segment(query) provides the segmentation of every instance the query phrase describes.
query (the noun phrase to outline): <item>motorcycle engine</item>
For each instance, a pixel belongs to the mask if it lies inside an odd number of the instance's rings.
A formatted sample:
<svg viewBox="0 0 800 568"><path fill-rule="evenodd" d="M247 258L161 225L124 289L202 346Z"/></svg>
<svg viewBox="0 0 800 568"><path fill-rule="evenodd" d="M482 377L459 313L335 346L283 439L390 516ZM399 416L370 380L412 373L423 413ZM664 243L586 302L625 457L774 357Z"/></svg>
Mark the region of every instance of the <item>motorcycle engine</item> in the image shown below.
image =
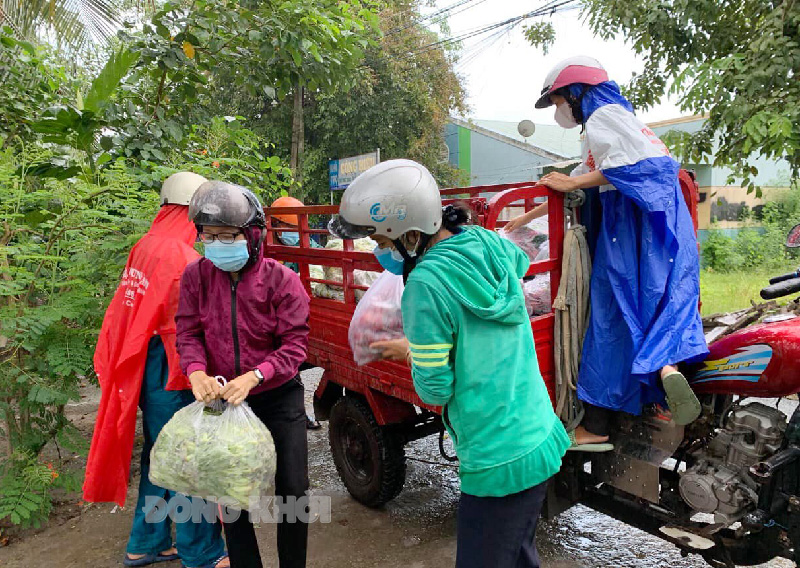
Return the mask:
<svg viewBox="0 0 800 568"><path fill-rule="evenodd" d="M752 402L747 404L735 405L729 413L724 425L707 446L693 453L696 463L682 474L679 484L679 491L685 502L696 511L715 514L715 522L729 525L741 518L752 504L757 502L757 485L748 472L750 466L770 456L779 449L787 424L786 416L776 408L769 407L759 402Z"/></svg>

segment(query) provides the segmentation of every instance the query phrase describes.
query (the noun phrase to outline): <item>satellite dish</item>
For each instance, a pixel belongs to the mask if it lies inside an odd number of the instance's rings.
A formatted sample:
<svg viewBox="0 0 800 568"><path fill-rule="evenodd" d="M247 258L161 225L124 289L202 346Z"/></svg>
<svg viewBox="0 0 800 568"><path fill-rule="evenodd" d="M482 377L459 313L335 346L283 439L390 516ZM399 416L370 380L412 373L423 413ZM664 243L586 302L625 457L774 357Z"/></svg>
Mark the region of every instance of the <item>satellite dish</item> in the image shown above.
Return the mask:
<svg viewBox="0 0 800 568"><path fill-rule="evenodd" d="M450 156L450 149L446 142L442 141L439 151L439 163L445 163L449 162Z"/></svg>
<svg viewBox="0 0 800 568"><path fill-rule="evenodd" d="M521 121L518 125L518 130L519 134L525 138L527 138L532 135L535 131L535 124L530 120L526 119Z"/></svg>

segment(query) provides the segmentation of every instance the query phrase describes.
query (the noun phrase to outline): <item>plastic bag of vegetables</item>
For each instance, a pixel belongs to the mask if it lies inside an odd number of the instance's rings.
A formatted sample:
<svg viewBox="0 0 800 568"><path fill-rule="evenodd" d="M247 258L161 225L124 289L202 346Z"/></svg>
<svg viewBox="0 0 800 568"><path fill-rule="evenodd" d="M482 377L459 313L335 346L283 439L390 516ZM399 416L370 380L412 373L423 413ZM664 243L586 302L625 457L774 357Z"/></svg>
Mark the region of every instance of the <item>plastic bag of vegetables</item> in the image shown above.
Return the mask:
<svg viewBox="0 0 800 568"><path fill-rule="evenodd" d="M273 439L267 428L245 402L235 407L219 400L207 406L202 402L195 402L178 411L162 429L152 449L149 478L153 484L181 493L220 502L242 510L254 510L261 497L267 495L273 484L276 466L276 454Z"/></svg>
<svg viewBox="0 0 800 568"><path fill-rule="evenodd" d="M403 278L385 271L366 292L364 296L357 306L350 324L348 335L349 342L357 365L361 366L381 359L381 351L372 350L369 346L375 342L402 338L404 336L402 320L401 302L404 289Z"/></svg>

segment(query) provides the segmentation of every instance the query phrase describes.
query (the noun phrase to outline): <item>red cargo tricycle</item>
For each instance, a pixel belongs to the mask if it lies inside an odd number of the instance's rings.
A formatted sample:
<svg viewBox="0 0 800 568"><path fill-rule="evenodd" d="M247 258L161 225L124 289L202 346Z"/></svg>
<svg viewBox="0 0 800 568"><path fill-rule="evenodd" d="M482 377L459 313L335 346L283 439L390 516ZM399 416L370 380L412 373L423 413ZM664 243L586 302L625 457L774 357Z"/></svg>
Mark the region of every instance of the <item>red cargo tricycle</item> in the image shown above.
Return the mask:
<svg viewBox="0 0 800 568"><path fill-rule="evenodd" d="M637 417L619 414L613 431L614 452L598 455L569 452L549 489L545 514L551 517L579 502L675 544L683 554L700 554L710 565L730 567L762 563L777 556L800 559L800 412L778 407L750 397L782 398L800 392L800 317L781 317L730 335L712 345L709 360L685 371L703 404L703 416L688 427L678 426L656 408ZM424 404L415 393L409 368L404 364L387 361L356 367L348 341L348 330L356 305L357 291L368 289L357 284L354 271L383 271L373 254L355 250L352 241L344 241L342 251L310 247L313 235L327 235L327 230L310 228L309 219L337 214L337 206L312 206L300 208L265 209L269 221L272 214L299 215L300 247L282 246L275 235L282 230L269 228L263 253L279 261L297 263L302 280L311 298L309 364L325 370L313 399L317 419L329 421L330 446L337 471L351 495L366 506L378 507L401 493L406 472L404 445L413 440L438 434L441 452L445 456L440 408ZM474 221L492 231L504 225L500 218L508 207L529 210L538 202L548 200L549 258L531 264L529 274L550 278L551 299L555 298L561 279L565 230L577 217L576 209L567 209L563 195L533 182L442 190L444 203L461 199L472 208ZM539 366L551 397L555 401L554 316L553 312L531 318ZM697 184L688 172L680 171L682 191L697 229ZM340 289L343 300L316 297L311 293L314 283ZM336 268L342 279L312 277L311 266ZM783 296L800 291L800 277L777 283ZM788 242L799 243L796 234Z"/></svg>

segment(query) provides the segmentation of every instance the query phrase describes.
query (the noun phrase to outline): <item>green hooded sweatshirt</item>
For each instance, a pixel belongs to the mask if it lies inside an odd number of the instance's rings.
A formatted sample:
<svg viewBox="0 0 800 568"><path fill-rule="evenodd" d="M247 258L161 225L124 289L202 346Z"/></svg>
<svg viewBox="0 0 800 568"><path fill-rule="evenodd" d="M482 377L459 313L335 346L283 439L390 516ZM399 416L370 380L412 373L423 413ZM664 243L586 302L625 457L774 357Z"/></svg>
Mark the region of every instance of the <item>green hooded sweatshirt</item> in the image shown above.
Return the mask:
<svg viewBox="0 0 800 568"><path fill-rule="evenodd" d="M520 280L528 270L529 260L520 248L493 232L477 227L465 227L459 234L438 243L425 253L409 276L402 299L404 330L411 345L413 378L416 392L425 403L443 407L443 420L453 440L460 463L461 491L474 496L506 496L525 490L545 481L557 472L570 441L555 413L539 369L530 322L526 309Z"/></svg>

